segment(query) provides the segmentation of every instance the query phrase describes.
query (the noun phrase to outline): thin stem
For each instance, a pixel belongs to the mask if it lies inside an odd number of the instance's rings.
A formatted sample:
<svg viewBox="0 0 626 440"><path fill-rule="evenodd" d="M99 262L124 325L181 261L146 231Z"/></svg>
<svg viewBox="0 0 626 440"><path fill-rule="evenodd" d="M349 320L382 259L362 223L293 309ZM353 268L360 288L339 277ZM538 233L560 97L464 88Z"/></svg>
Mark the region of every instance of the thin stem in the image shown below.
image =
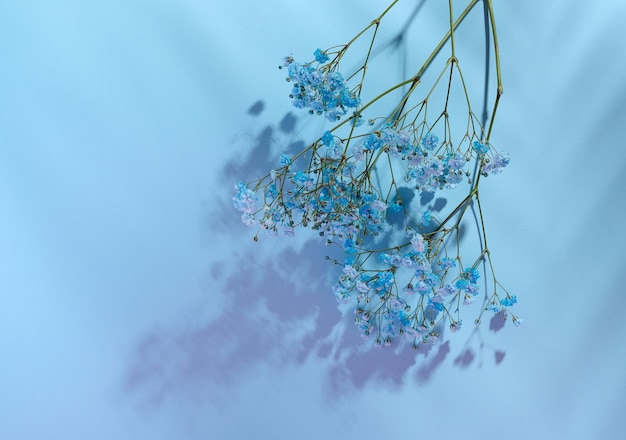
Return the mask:
<svg viewBox="0 0 626 440"><path fill-rule="evenodd" d="M420 82L421 78L430 65L450 38L452 37L453 33L463 21L476 4L482 0L472 0L451 27L451 28L445 35L433 51L413 78L413 82L412 86L405 96L395 117L396 120L401 113L409 97L416 85Z"/></svg>
<svg viewBox="0 0 626 440"><path fill-rule="evenodd" d="M451 51L451 58L456 58L455 51L455 45L454 32L455 28L453 24L453 11L452 0L449 0L449 15L450 29Z"/></svg>
<svg viewBox="0 0 626 440"><path fill-rule="evenodd" d="M488 142L491 134L500 98L503 93L503 88L501 74L500 62L499 47L497 35L495 19L493 11L492 0L485 0L488 8L489 14L493 37L494 50L496 67L497 83L497 93L487 133L486 140Z"/></svg>
<svg viewBox="0 0 626 440"><path fill-rule="evenodd" d="M481 120L481 124L484 128L487 122L488 114L487 108L488 96L489 81L490 75L490 31L489 12L487 4L485 0L483 0L484 27L485 29L485 78L484 87L483 106L483 110Z"/></svg>
<svg viewBox="0 0 626 440"><path fill-rule="evenodd" d="M392 8L399 0L394 0L382 13L367 26L362 30L346 44L343 50L344 51L364 34L367 30L373 26L378 26L380 21Z"/></svg>

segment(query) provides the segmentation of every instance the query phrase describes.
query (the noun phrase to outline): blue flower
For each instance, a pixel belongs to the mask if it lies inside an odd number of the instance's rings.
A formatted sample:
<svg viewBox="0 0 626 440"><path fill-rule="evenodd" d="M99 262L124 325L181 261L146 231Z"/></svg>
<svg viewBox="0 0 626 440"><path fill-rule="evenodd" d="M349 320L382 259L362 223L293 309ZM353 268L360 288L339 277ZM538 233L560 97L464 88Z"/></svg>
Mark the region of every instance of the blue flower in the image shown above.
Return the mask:
<svg viewBox="0 0 626 440"><path fill-rule="evenodd" d="M393 273L389 271L385 271L383 272L379 272L378 275L377 285L385 289L389 287L393 284L395 280L394 279Z"/></svg>
<svg viewBox="0 0 626 440"><path fill-rule="evenodd" d="M517 299L515 295L511 295L513 296L508 296L502 299L500 299L500 305L504 307L510 307L517 303Z"/></svg>
<svg viewBox="0 0 626 440"><path fill-rule="evenodd" d="M375 151L379 149L382 145L382 141L380 137L376 134L372 132L366 139L363 143L363 149L366 150L371 151Z"/></svg>
<svg viewBox="0 0 626 440"><path fill-rule="evenodd" d="M455 286L459 291L464 290L468 287L469 283L469 282L467 279L461 278L455 282Z"/></svg>
<svg viewBox="0 0 626 440"><path fill-rule="evenodd" d="M276 198L278 194L278 192L276 186L274 182L271 182L266 188L265 193L266 197L268 200L272 200Z"/></svg>
<svg viewBox="0 0 626 440"><path fill-rule="evenodd" d="M415 233L412 237L410 241L413 250L418 253L421 254L427 251L428 247L428 242L424 240L423 236L419 233Z"/></svg>
<svg viewBox="0 0 626 440"><path fill-rule="evenodd" d="M326 146L330 146L335 143L335 141L334 137L331 132L327 130L328 131L325 131L321 138L322 143Z"/></svg>
<svg viewBox="0 0 626 440"><path fill-rule="evenodd" d="M456 171L460 170L465 164L466 163L465 158L461 155L457 153L458 154L452 155L448 155L447 159L446 160L447 164L451 170Z"/></svg>
<svg viewBox="0 0 626 440"><path fill-rule="evenodd" d="M349 303L351 299L351 297L348 291L348 290L343 287L339 286L336 285L334 288L334 292L337 300L339 303L344 304Z"/></svg>
<svg viewBox="0 0 626 440"><path fill-rule="evenodd" d="M300 170L296 172L296 173L293 177L293 181L296 185L300 187L304 187L306 189L310 189L314 184L314 179L308 174L306 174Z"/></svg>
<svg viewBox="0 0 626 440"><path fill-rule="evenodd" d="M251 190L243 183L239 183L235 188L237 189L237 193L233 198L234 207L238 210L244 213L251 214L255 213L256 199L255 192Z"/></svg>
<svg viewBox="0 0 626 440"><path fill-rule="evenodd" d="M357 252L353 241L351 238L346 238L348 239L345 239L343 244L344 250L347 254L354 254Z"/></svg>
<svg viewBox="0 0 626 440"><path fill-rule="evenodd" d="M445 257L441 260L441 264L440 265L443 270L446 270L453 267L456 267L456 263L451 259L447 257Z"/></svg>
<svg viewBox="0 0 626 440"><path fill-rule="evenodd" d="M431 215L429 210L427 210L423 213L422 220L422 226L427 227L430 225L431 219Z"/></svg>
<svg viewBox="0 0 626 440"><path fill-rule="evenodd" d="M348 89L341 73L332 70L315 68L309 65L302 65L296 62L291 58L286 58L288 74L287 80L293 82L293 87L290 95L293 105L297 108L309 108L312 114L323 114L329 121L336 121L347 113L347 109L357 107L361 100ZM321 52L317 55L321 61L328 57Z"/></svg>
<svg viewBox="0 0 626 440"><path fill-rule="evenodd" d="M450 285L446 284L437 291L437 295L443 298L447 297L455 293L455 289Z"/></svg>
<svg viewBox="0 0 626 440"><path fill-rule="evenodd" d="M467 276L471 283L475 284L478 279L480 278L480 274L478 270L476 268L472 268L467 270L466 271Z"/></svg>
<svg viewBox="0 0 626 440"><path fill-rule="evenodd" d="M473 147L477 152L479 155L483 155L487 153L489 150L489 149L488 145L482 144L482 143L478 141L474 141L473 146Z"/></svg>
<svg viewBox="0 0 626 440"><path fill-rule="evenodd" d="M291 164L291 159L288 155L284 154L281 154L280 157L280 165L287 166Z"/></svg>
<svg viewBox="0 0 626 440"><path fill-rule="evenodd" d="M340 155L339 144L334 136L329 132L331 131L326 131L321 138L322 143L326 148L326 156L332 159L338 159Z"/></svg>
<svg viewBox="0 0 626 440"><path fill-rule="evenodd" d="M329 59L328 55L320 49L319 48L314 51L315 60L318 62L322 64L328 61Z"/></svg>
<svg viewBox="0 0 626 440"><path fill-rule="evenodd" d="M493 174L498 174L509 164L510 160L510 156L506 153L498 153L488 162L484 162L482 167L482 171L484 175Z"/></svg>
<svg viewBox="0 0 626 440"><path fill-rule="evenodd" d="M422 139L422 145L425 149L430 151L434 149L438 146L439 140L438 136L433 134L432 135L429 131Z"/></svg>

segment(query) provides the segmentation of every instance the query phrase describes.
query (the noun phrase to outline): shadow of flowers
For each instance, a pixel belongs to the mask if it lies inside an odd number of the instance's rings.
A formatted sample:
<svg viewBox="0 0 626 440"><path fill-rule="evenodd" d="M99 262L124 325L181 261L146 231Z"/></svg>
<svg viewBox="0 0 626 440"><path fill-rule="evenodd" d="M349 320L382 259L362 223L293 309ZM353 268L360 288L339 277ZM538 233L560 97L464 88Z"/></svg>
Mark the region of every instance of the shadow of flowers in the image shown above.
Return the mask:
<svg viewBox="0 0 626 440"><path fill-rule="evenodd" d="M213 390L212 398L248 376L259 365L266 364L278 369L315 361L324 370L330 396L335 398L364 388L373 383L384 384L390 388L399 387L408 380L426 385L450 354L450 342L442 338L437 345L421 344L416 349L399 338L393 347L373 348L361 339L351 324L353 311L339 308L330 289L341 268L326 260L341 259L340 250L325 246L318 236L311 235L292 239L261 237L259 244L251 241L252 231L240 223L237 211L231 208L230 194L217 194L207 215L207 228L230 244L226 249L219 248L219 260L212 263L208 271L206 289L210 296L221 299L221 310L217 316L209 319L190 320L170 330L152 329L138 342L131 357L124 383L125 392L139 396L146 404L157 405L169 396L182 390L209 387ZM267 125L245 139L254 145L243 154L236 154L224 165L220 181L235 183L242 176L252 176L265 173L276 164L278 153L271 147L276 143L299 149L301 141L291 138L296 131L297 119L289 112L277 126ZM458 368L467 368L475 361L476 356L468 341L462 352L453 362ZM257 118L264 107L260 101L251 107L250 115ZM444 206L446 201L427 197L420 203ZM497 332L504 323L492 320L491 329ZM497 351L496 364L502 361L505 353Z"/></svg>

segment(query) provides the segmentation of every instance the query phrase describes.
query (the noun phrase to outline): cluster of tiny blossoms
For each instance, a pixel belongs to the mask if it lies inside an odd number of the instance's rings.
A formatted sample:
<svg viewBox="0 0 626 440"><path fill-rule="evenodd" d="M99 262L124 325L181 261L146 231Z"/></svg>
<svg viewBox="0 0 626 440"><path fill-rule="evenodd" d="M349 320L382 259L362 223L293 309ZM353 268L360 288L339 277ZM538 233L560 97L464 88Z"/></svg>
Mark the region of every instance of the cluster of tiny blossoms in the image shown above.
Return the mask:
<svg viewBox="0 0 626 440"><path fill-rule="evenodd" d="M296 63L292 56L286 57L282 67L286 67L288 71L287 80L293 83L291 96L293 106L300 109L309 109L310 113L322 114L329 120L333 122L338 120L347 113L349 109L358 107L360 100L356 94L348 88L342 74L333 69L336 64L331 63L327 64L330 56L318 49L315 53L315 61L307 64Z"/></svg>
<svg viewBox="0 0 626 440"><path fill-rule="evenodd" d="M486 291L480 280L487 262L493 275L478 196L479 178L500 173L509 163L509 154L497 151L484 137L484 131L471 129L456 143L451 142L447 107L441 114L445 121L443 141L436 132L437 122L430 125L424 109L429 97L406 112L392 117L372 118L368 127L363 127L361 113L359 93L363 82L351 90L338 70L340 55L330 60L328 52L317 49L311 62L300 64L288 55L283 65L293 86L290 96L293 105L336 122L352 111L347 120L327 131L308 147L293 156L281 155L276 167L261 179L247 184L238 183L233 201L235 208L241 212L243 222L273 235L293 236L299 227L316 230L329 246L336 245L344 256L331 260L342 268L332 289L339 303L352 305L355 313L354 321L363 338L373 341L374 345L391 345L394 338L406 338L414 345L436 342L446 327L454 333L463 327L462 310L475 302L481 291ZM496 281L494 274L492 291L483 297L483 303L474 322L479 323L484 311L500 313L517 325L523 321L509 310L518 301ZM468 260L460 255L461 222L465 213L474 207L478 203L480 223L476 222L482 248ZM449 213L442 215L412 201L424 196L456 189L467 195ZM348 133L341 135L341 126L350 128ZM469 114L472 128L474 117L470 109ZM384 121L375 126L376 119Z"/></svg>

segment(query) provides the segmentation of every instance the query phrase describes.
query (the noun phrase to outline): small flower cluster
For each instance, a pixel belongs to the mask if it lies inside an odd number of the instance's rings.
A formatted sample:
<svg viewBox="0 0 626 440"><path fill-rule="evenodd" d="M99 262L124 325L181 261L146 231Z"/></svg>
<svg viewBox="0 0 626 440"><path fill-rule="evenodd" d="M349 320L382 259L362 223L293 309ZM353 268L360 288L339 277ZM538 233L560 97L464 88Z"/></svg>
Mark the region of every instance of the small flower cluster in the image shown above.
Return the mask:
<svg viewBox="0 0 626 440"><path fill-rule="evenodd" d="M382 231L385 220L387 206L363 177L356 175L356 162L332 159L333 153L314 159L313 164L308 170L296 170L291 162L271 172L256 188L263 187L263 207L255 211L256 193L241 182L237 187L237 193L233 199L235 208L242 212L242 218L246 224L257 224L251 214L258 215L260 226L274 236L280 231L293 231L294 226L302 226L317 230L323 235L342 237L353 237L360 233L375 235Z"/></svg>
<svg viewBox="0 0 626 440"><path fill-rule="evenodd" d="M496 281L486 239L478 195L478 183L481 178L500 173L510 162L509 155L494 149L468 105L468 129L457 142L452 141L449 105L432 122L425 113L433 88L425 98L403 111L413 89L404 97L399 109L390 116L370 119L370 127L361 126L361 113L371 102L359 109L361 83L351 90L337 69L341 55L348 45L331 60L329 51L315 50L313 61L301 65L288 56L284 64L293 87L290 97L294 106L336 122L352 108L356 112L346 121L323 133L316 141L294 156L281 155L276 168L262 178L249 184L238 183L233 201L245 224L254 225L272 235L293 236L298 228L310 228L325 238L327 245L337 245L343 252L343 258L331 260L343 268L333 289L338 302L354 306L356 325L364 338L373 340L375 345L390 345L394 338L404 335L415 345L436 342L446 327L453 333L462 328L461 310L475 304L481 290L486 293L476 323L485 311L512 316L516 326L523 321L509 310L518 302L516 296L510 294ZM445 215L433 214L430 207L416 206L414 200L441 190L463 190L466 197ZM462 223L465 213L477 204L476 225L481 249L468 261L461 255ZM486 262L493 277L493 290L488 296L480 274L487 274ZM443 140L435 133L439 123L444 125ZM459 69L457 59L445 69ZM377 119L383 122L371 129Z"/></svg>
<svg viewBox="0 0 626 440"><path fill-rule="evenodd" d="M292 56L286 57L282 67L286 67L288 72L287 80L293 83L291 96L293 106L300 109L309 109L311 114L323 115L331 122L337 121L351 109L358 107L360 100L356 94L348 88L341 73L336 71L336 64L325 64L330 60L327 54L319 49L314 52L315 58L314 62L303 64L296 62Z"/></svg>
<svg viewBox="0 0 626 440"><path fill-rule="evenodd" d="M439 140L438 136L428 133L422 138L421 143L411 142L411 138L407 132L403 131L398 132L388 126L370 135L363 144L363 151L355 149L354 154L358 157L365 151L375 151L379 149L394 157L400 157L406 160L408 165L404 180L408 182L414 181L416 190L434 192L438 189L453 188L463 180L467 173L462 170L467 162L466 157L454 151L447 151L443 154L438 154Z"/></svg>
<svg viewBox="0 0 626 440"><path fill-rule="evenodd" d="M464 304L470 304L474 301L479 289L476 283L480 275L474 267L458 274L454 280L448 282L444 281L450 269L456 267L455 261L445 257L433 268L428 242L420 233L413 233L408 248L403 252L379 253L379 262L383 267L379 270L367 271L357 270L353 264L360 268L358 261L347 261L339 281L335 288L335 293L341 302L356 301L355 322L365 339L375 334L375 344L390 344L392 338L403 334L413 341L419 340L434 342L439 335L435 323L443 312L450 315L450 330L454 332L461 328L463 320L454 318L448 311L449 305L457 303L459 298L463 298ZM398 280L402 271L408 272L410 278L399 292Z"/></svg>
<svg viewBox="0 0 626 440"><path fill-rule="evenodd" d="M238 211L242 212L242 222L249 226L253 225L255 222L254 215L256 208L256 198L255 193L248 188L245 184L239 183L236 187L237 192L235 197L233 197L234 206Z"/></svg>

